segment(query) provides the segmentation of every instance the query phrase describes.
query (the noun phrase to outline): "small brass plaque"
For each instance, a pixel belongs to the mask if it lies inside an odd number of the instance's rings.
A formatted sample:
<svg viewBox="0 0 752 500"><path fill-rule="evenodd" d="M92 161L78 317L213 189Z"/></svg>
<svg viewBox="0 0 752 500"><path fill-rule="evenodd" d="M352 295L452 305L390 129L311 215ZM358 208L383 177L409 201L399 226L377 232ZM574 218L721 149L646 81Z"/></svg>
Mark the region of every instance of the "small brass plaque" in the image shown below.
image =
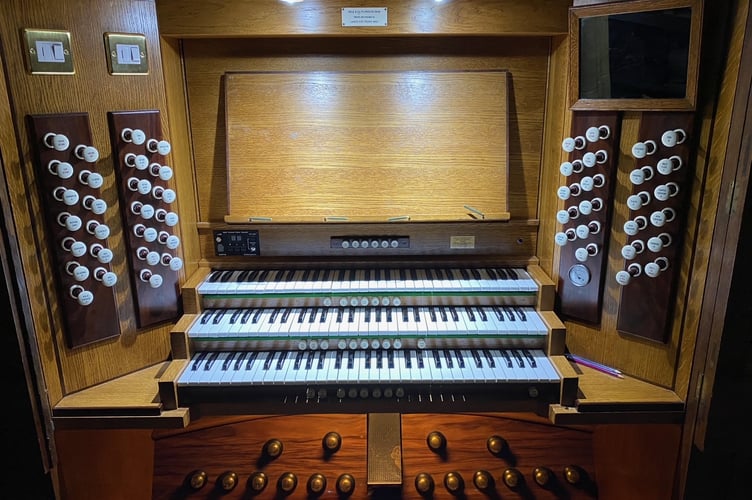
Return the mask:
<svg viewBox="0 0 752 500"><path fill-rule="evenodd" d="M73 53L72 55L70 32L35 29L23 29L23 37L27 68L31 74L74 74Z"/></svg>
<svg viewBox="0 0 752 500"><path fill-rule="evenodd" d="M111 75L123 75L148 74L148 56L145 36L141 34L117 33L105 33L104 36L107 55L108 70Z"/></svg>
<svg viewBox="0 0 752 500"><path fill-rule="evenodd" d="M450 249L475 249L475 236L468 235L470 236L450 236Z"/></svg>

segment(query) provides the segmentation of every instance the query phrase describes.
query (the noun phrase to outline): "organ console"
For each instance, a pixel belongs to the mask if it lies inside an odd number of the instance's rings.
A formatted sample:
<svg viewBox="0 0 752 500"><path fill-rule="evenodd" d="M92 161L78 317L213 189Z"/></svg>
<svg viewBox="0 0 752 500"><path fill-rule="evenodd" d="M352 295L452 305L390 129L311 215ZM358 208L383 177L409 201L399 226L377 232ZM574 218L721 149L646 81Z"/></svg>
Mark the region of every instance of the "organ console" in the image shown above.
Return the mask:
<svg viewBox="0 0 752 500"><path fill-rule="evenodd" d="M748 5L741 1L709 12L702 0L467 2L386 1L376 6L335 2L120 0L111 3L65 1L53 12L36 0L13 0L1 20L0 101L4 256L35 395L39 394L45 458L60 499L74 498L395 498L680 498L694 438L702 435L704 366L724 308L717 264L731 230L720 197L739 168L730 158L748 145L733 132L742 128L748 42ZM108 70L115 61L138 72ZM623 43L629 32L646 43Z"/></svg>

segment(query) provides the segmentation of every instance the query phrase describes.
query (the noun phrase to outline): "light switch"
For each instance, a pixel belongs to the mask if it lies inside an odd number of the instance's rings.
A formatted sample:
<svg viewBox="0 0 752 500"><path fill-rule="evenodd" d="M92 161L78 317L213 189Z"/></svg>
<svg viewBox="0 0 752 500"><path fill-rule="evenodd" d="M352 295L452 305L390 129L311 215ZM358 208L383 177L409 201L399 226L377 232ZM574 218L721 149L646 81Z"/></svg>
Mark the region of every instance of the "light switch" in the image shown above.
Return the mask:
<svg viewBox="0 0 752 500"><path fill-rule="evenodd" d="M141 34L119 33L105 33L104 37L107 56L108 69L111 75L121 75L148 74L148 57L145 36Z"/></svg>
<svg viewBox="0 0 752 500"><path fill-rule="evenodd" d="M35 29L24 29L24 48L26 53L27 69L33 74L74 74L73 56L71 48L70 32Z"/></svg>

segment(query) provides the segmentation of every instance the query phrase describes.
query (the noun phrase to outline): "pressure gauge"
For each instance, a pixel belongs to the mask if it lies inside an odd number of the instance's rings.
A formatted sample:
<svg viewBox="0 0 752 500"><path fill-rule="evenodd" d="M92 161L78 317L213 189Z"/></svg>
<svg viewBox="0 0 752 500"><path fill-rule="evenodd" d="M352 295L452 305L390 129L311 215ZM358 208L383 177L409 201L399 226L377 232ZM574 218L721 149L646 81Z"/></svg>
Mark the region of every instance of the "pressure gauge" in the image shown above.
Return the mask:
<svg viewBox="0 0 752 500"><path fill-rule="evenodd" d="M569 278L573 285L580 287L584 287L590 282L591 278L591 274L589 270L585 265L581 264L575 264L569 269L568 274Z"/></svg>

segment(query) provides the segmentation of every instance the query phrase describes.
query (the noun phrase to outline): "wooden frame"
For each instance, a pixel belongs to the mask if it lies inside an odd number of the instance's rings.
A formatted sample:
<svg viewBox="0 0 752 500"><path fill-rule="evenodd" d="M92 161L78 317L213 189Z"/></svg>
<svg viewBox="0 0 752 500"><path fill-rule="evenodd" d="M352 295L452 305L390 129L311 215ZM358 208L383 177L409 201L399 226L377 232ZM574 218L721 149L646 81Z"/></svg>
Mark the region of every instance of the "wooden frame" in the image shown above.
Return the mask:
<svg viewBox="0 0 752 500"><path fill-rule="evenodd" d="M694 110L696 105L698 73L702 27L703 0L636 0L634 1L589 6L570 9L569 23L570 39L570 82L569 103L572 110L676 110L687 111ZM672 9L691 8L691 14L686 85L684 98L581 98L580 63L580 20L587 18Z"/></svg>

